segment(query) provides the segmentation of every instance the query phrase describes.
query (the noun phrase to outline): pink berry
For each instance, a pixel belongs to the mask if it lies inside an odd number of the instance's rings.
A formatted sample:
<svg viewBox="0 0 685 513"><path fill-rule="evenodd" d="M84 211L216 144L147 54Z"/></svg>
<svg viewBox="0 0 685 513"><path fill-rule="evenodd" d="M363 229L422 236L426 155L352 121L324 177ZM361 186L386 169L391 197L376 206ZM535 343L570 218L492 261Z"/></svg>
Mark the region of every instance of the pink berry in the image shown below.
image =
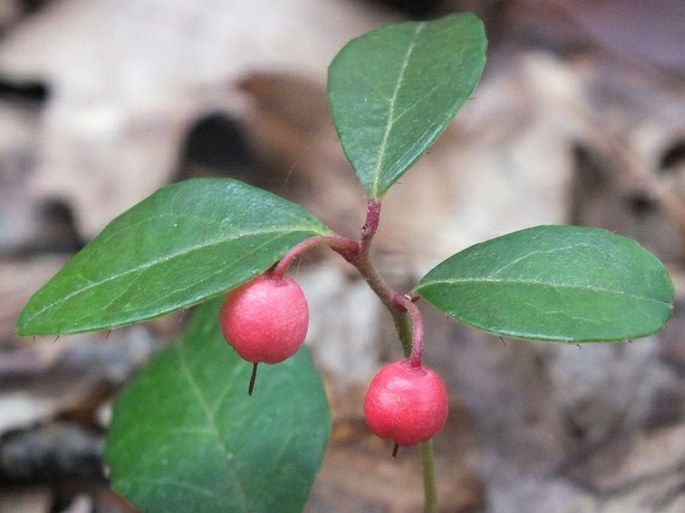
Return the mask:
<svg viewBox="0 0 685 513"><path fill-rule="evenodd" d="M308 305L302 290L296 282L288 277L278 277L263 275L229 293L220 310L220 328L229 345L244 359L255 364L262 363L276 364L296 353L303 343L307 334L309 319Z"/></svg>
<svg viewBox="0 0 685 513"><path fill-rule="evenodd" d="M448 415L448 398L446 388L440 376L434 370L421 366L412 366L408 359L384 366L372 380L364 400L364 411L367 423L371 431L378 436L385 439L392 439L396 445L414 445L429 440L442 429Z"/></svg>

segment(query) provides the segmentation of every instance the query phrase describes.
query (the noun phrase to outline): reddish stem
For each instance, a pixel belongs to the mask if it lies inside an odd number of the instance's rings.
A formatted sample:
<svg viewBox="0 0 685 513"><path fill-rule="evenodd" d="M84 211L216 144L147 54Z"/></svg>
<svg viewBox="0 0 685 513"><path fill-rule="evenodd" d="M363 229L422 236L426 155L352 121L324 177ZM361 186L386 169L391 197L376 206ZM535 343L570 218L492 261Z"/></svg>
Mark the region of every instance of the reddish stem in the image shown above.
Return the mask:
<svg viewBox="0 0 685 513"><path fill-rule="evenodd" d="M372 264L370 256L370 244L379 226L381 209L381 201L376 199L368 200L366 218L361 230L361 238L359 242L337 235L331 235L314 237L304 240L291 249L277 264L272 272L273 276L279 278L283 277L293 262L302 252L319 245L326 245L338 253L357 269L373 291L381 300L391 314L401 340L406 355L409 359L412 366L417 367L421 365L423 349L423 323L421 315L414 302L417 298L408 295L404 296L391 289ZM408 322L411 321L411 329Z"/></svg>
<svg viewBox="0 0 685 513"><path fill-rule="evenodd" d="M361 239L362 247L366 247L377 230L379 225L380 218L381 204L380 200L370 200L367 204L367 211L366 218L361 231Z"/></svg>
<svg viewBox="0 0 685 513"><path fill-rule="evenodd" d="M411 333L408 323L407 310L402 304L402 296L389 287L383 278L376 270L372 263L370 255L370 247L371 241L377 230L379 225L381 209L381 200L368 200L366 218L362 228L360 246L359 250L352 260L343 255L351 263L355 266L374 292L381 300L391 314L406 356L411 353L413 347Z"/></svg>
<svg viewBox="0 0 685 513"><path fill-rule="evenodd" d="M422 359L424 344L424 326L422 316L414 301L418 299L408 295L396 297L394 300L398 306L403 307L410 316L412 323L412 346L409 360L412 367L420 367L422 364Z"/></svg>
<svg viewBox="0 0 685 513"><path fill-rule="evenodd" d="M358 253L360 244L356 241L337 235L330 235L328 236L318 236L307 239L294 246L278 263L272 272L273 276L279 278L283 277L294 260L303 252L313 247L320 245L327 245L344 256L349 253L350 254Z"/></svg>

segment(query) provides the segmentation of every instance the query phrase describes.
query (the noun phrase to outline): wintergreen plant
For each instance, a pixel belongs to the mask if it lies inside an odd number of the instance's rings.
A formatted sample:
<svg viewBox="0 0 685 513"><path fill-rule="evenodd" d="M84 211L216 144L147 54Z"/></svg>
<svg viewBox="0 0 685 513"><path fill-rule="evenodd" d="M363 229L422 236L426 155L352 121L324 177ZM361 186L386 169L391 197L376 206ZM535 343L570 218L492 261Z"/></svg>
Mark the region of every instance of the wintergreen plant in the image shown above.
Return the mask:
<svg viewBox="0 0 685 513"><path fill-rule="evenodd" d="M245 393L251 367L227 346L219 328L220 297L265 274L277 279L284 276L296 257L313 246L327 246L354 265L390 312L407 358L403 368L422 373L423 325L416 303L422 299L460 322L506 337L574 343L635 339L658 331L671 315L674 290L663 264L636 242L599 228L540 225L477 244L448 258L422 277L411 291L393 291L374 266L370 252L385 193L435 142L474 90L485 64L486 38L481 21L470 14L457 14L429 22L408 22L381 28L348 43L333 60L328 74L328 95L338 137L368 200L366 218L358 240L341 237L299 205L233 179L192 179L164 187L114 220L29 300L18 321L18 333L23 336L73 333L118 328L200 304L184 334L150 363L117 398L105 453L114 488L144 512L208 513L231 512L301 512L323 455L330 427L330 416L321 381L306 348L268 370L251 398ZM427 512L437 512L432 445L423 441L419 444L424 468ZM402 428L388 436L403 444L426 439ZM374 396L373 409L388 412L381 400ZM415 424L418 416L403 410L402 417ZM442 424L437 421L425 431L430 437ZM379 423L378 433L398 427Z"/></svg>

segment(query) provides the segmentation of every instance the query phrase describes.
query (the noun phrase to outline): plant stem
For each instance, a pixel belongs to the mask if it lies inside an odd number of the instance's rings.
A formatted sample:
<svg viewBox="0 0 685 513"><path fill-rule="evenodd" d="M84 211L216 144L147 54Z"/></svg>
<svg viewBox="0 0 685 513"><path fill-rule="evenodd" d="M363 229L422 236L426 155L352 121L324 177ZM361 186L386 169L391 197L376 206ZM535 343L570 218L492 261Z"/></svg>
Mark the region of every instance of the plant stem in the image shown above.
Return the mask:
<svg viewBox="0 0 685 513"><path fill-rule="evenodd" d="M424 344L424 336L423 319L421 314L414 302L413 298L409 295L401 296L401 306L405 308L411 320L412 330L412 341L410 354L408 356L413 367L420 367L422 363L423 350Z"/></svg>
<svg viewBox="0 0 685 513"><path fill-rule="evenodd" d="M301 253L313 247L321 245L327 245L344 256L349 253L353 254L359 252L360 243L356 241L337 235L329 235L313 237L305 240L296 245L277 263L272 272L272 276L282 278L285 274L292 263Z"/></svg>
<svg viewBox="0 0 685 513"><path fill-rule="evenodd" d="M404 297L392 289L374 267L370 255L370 249L372 240L379 226L381 207L381 202L377 200L370 200L367 205L367 215L361 231L361 238L358 251L352 255L340 253L352 264L356 267L369 286L382 302L391 315L397 332L400 339L405 357L409 357L412 349L412 331L411 320L407 313L406 309L403 305Z"/></svg>
<svg viewBox="0 0 685 513"><path fill-rule="evenodd" d="M293 247L277 264L272 273L275 277L282 277L297 256L304 251L318 245L327 245L342 256L357 269L370 287L390 313L405 355L415 367L421 366L424 341L423 317L415 304L416 297L400 294L392 289L374 267L370 255L370 245L379 225L381 205L380 200L370 200L367 205L367 215L361 230L361 240L356 241L337 235L314 237L306 240ZM425 502L424 513L438 513L438 506L434 454L431 440L418 445L422 464Z"/></svg>
<svg viewBox="0 0 685 513"><path fill-rule="evenodd" d="M424 513L438 513L438 500L436 480L434 453L432 439L419 444L419 450L421 457L423 473L424 499Z"/></svg>
<svg viewBox="0 0 685 513"><path fill-rule="evenodd" d="M399 294L390 288L371 263L369 246L379 224L380 210L380 201L370 201L367 208L367 217L362 229L362 235L360 251L356 262L351 262L356 266L371 288L375 292L392 315L393 321L402 345L405 357L409 358L413 366L421 366L424 341L424 333L422 316L414 302L416 298ZM430 440L419 445L419 449L422 465L424 493L424 513L438 513L438 502L433 444Z"/></svg>

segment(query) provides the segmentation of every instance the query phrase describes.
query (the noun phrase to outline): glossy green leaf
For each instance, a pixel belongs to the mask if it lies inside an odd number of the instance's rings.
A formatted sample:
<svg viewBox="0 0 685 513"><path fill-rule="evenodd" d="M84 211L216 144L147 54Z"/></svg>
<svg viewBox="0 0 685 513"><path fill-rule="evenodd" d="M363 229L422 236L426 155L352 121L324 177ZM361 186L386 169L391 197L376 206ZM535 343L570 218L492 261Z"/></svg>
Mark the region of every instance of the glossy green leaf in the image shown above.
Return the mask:
<svg viewBox="0 0 685 513"><path fill-rule="evenodd" d="M159 355L127 387L117 399L106 445L105 458L110 470L113 487L144 513L301 513L320 464L330 429L330 416L321 380L305 347L287 361L274 366L261 364L253 396L246 395L252 365L238 357L221 337L217 324L219 302L215 301L200 307L183 337Z"/></svg>
<svg viewBox="0 0 685 513"><path fill-rule="evenodd" d="M312 236L328 233L328 229L300 206L260 189L230 179L194 179L177 183L161 189L116 219L64 266L62 270L31 298L18 319L18 333L23 336L82 332L116 327L148 319L197 304L238 285L267 269L297 243Z"/></svg>
<svg viewBox="0 0 685 513"><path fill-rule="evenodd" d="M515 338L571 342L624 340L641 337L658 331L671 316L674 291L672 282L660 261L634 241L602 229L564 226L541 226L516 232L472 246L439 264L423 278L416 292L436 307L459 321L487 331Z"/></svg>
<svg viewBox="0 0 685 513"><path fill-rule="evenodd" d="M341 50L330 65L328 77L328 94L335 126L343 148L369 198L380 198L388 189L434 142L445 129L474 90L484 67L487 41L481 21L471 14L455 14L434 21L410 22L380 28L352 41Z"/></svg>

